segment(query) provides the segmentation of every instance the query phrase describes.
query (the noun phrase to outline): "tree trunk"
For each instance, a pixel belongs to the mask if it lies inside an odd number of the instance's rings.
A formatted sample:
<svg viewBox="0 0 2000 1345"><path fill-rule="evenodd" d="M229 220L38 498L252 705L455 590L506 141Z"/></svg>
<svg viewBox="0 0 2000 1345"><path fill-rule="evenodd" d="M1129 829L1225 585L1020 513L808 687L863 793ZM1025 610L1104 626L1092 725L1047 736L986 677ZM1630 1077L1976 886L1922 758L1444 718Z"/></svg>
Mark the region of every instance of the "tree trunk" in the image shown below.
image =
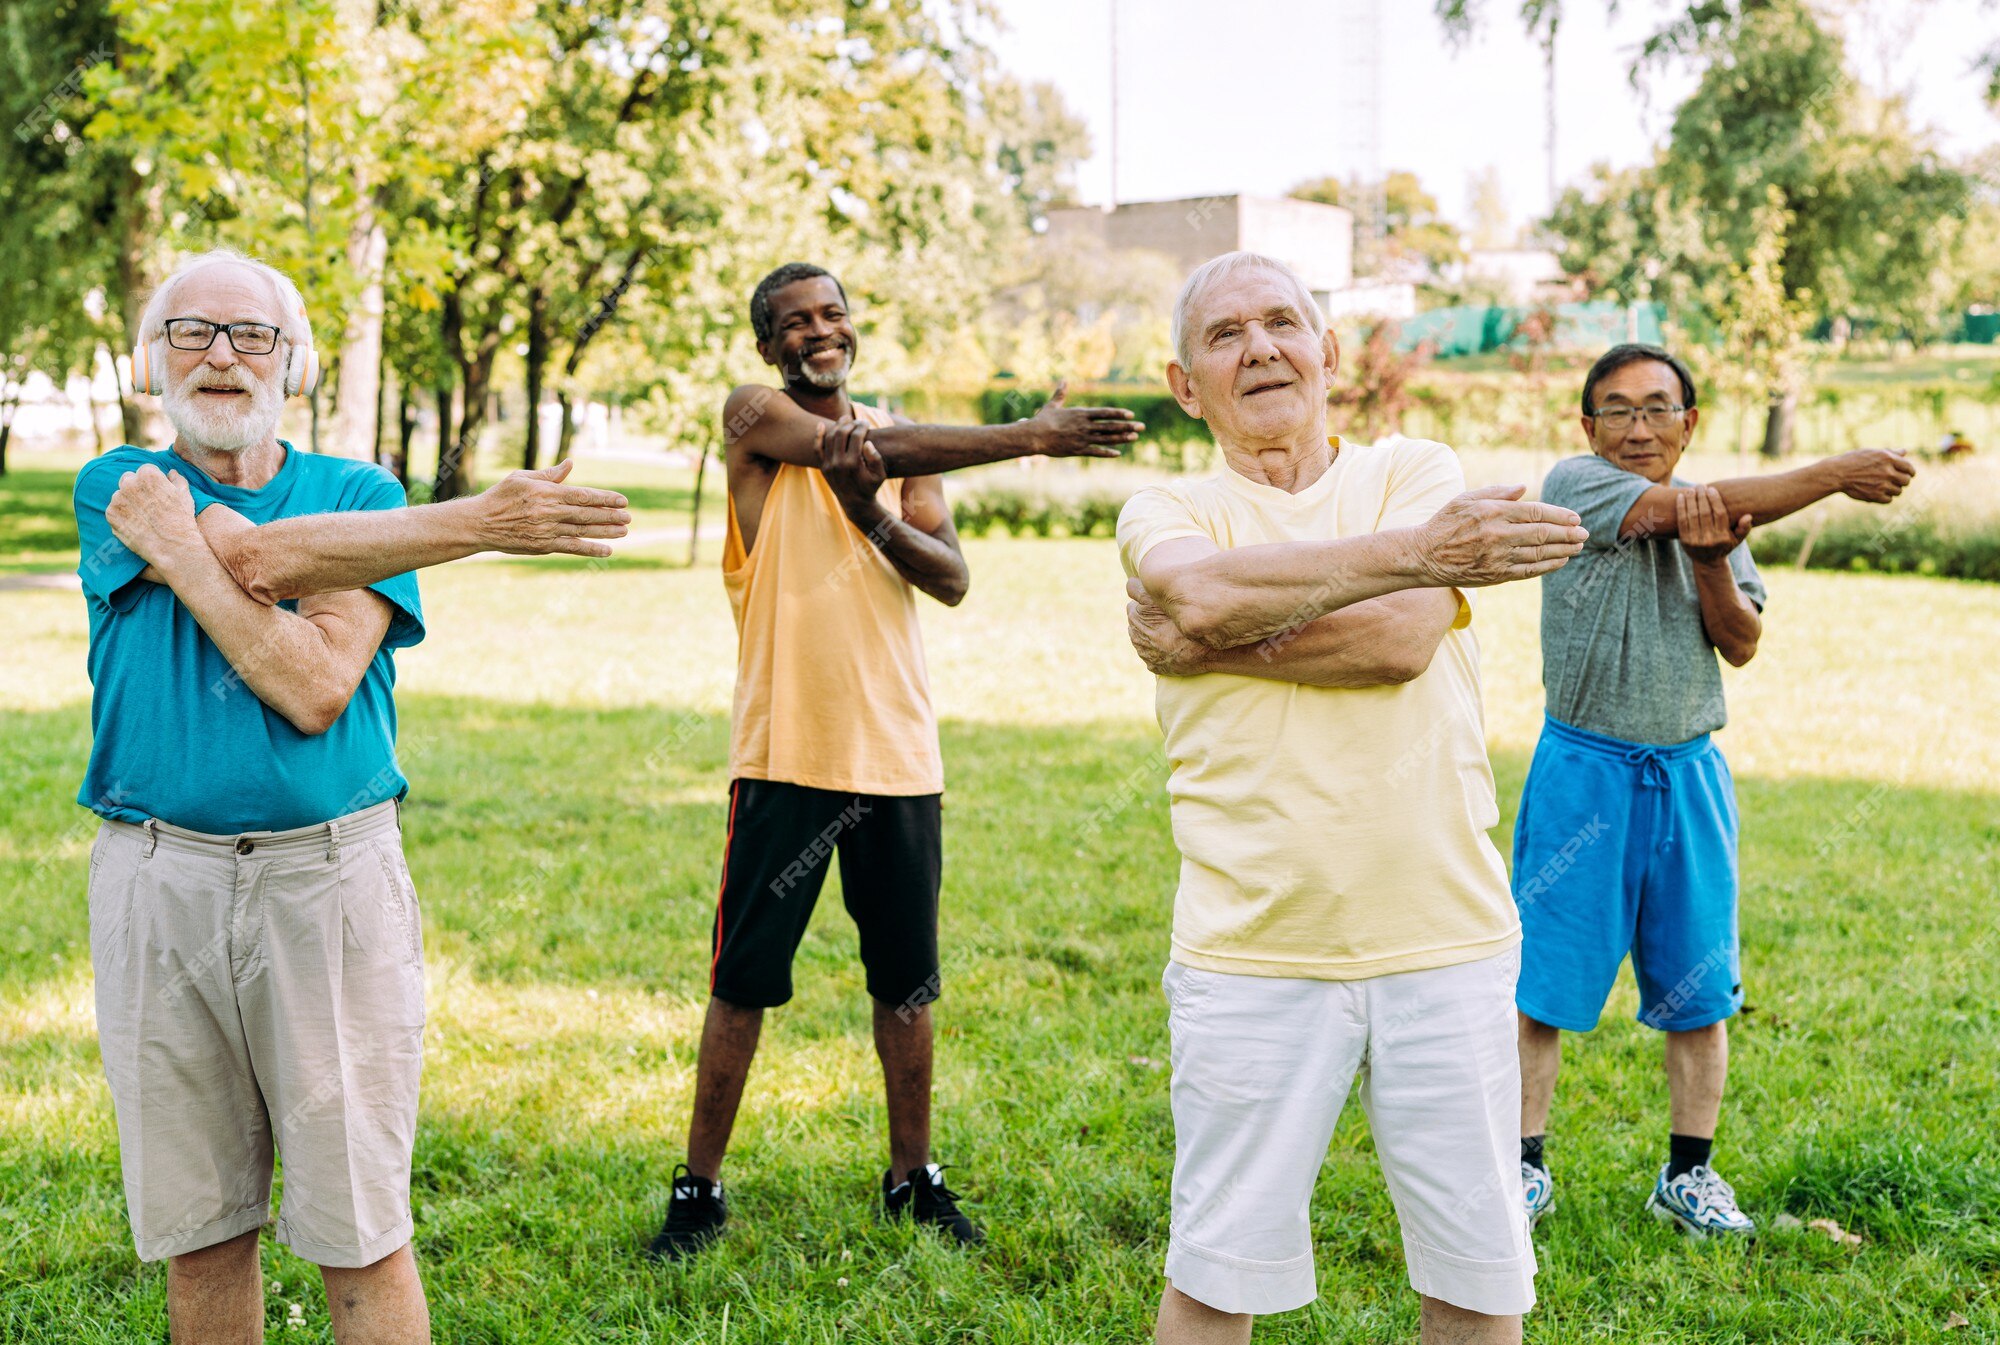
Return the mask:
<svg viewBox="0 0 2000 1345"><path fill-rule="evenodd" d="M441 467L450 451L453 438L453 391L449 384L438 384L435 393L438 422L438 460Z"/></svg>
<svg viewBox="0 0 2000 1345"><path fill-rule="evenodd" d="M470 463L477 451L479 437L489 414L491 381L498 340L497 333L478 357L461 364L461 418L455 435L445 442L434 481L434 500L445 501L476 492Z"/></svg>
<svg viewBox="0 0 2000 1345"><path fill-rule="evenodd" d="M153 200L143 179L127 164L122 175L119 250L116 264L120 316L127 353L137 347L143 297L149 286L145 270L145 255L155 236ZM118 378L124 442L136 446L146 446L146 418L137 399L138 388L129 399L125 394L126 380Z"/></svg>
<svg viewBox="0 0 2000 1345"><path fill-rule="evenodd" d="M574 434L573 409L569 391L565 388L558 391L556 395L561 414L555 463L566 461L571 451Z"/></svg>
<svg viewBox="0 0 2000 1345"><path fill-rule="evenodd" d="M697 563L700 519L706 463L709 455L705 444L699 447L697 471L692 494L688 556L688 566L693 569Z"/></svg>
<svg viewBox="0 0 2000 1345"><path fill-rule="evenodd" d="M356 212L347 243L347 260L362 284L350 311L339 354L339 376L332 419L329 450L339 456L375 461L379 432L380 373L384 303L382 279L387 246L385 229L378 223L373 194L358 192ZM357 188L362 171L357 168Z"/></svg>
<svg viewBox="0 0 2000 1345"><path fill-rule="evenodd" d="M407 487L410 448L417 422L416 406L411 396L411 390L406 381L398 379L398 430L397 445L389 465L399 480Z"/></svg>
<svg viewBox="0 0 2000 1345"><path fill-rule="evenodd" d="M540 407L542 403L547 366L550 358L546 289L538 284L529 294L526 363L526 411L525 442L522 465L525 470L533 471L539 466L540 446Z"/></svg>
<svg viewBox="0 0 2000 1345"><path fill-rule="evenodd" d="M1767 417L1761 449L1762 456L1767 459L1778 459L1789 455L1792 449L1799 394L1795 388L1773 395L1767 404Z"/></svg>
<svg viewBox="0 0 2000 1345"><path fill-rule="evenodd" d="M9 440L11 436L12 418L12 413L10 408L4 415L0 415L0 477L4 477L7 470L6 454Z"/></svg>

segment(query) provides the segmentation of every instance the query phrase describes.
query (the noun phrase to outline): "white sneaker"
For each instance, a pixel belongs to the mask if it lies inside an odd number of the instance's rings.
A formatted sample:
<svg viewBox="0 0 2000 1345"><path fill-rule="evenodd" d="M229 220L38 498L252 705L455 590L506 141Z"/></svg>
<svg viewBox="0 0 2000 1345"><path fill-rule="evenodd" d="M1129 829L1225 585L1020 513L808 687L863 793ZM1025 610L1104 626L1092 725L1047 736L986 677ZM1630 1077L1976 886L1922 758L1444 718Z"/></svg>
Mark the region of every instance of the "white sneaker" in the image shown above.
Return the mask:
<svg viewBox="0 0 2000 1345"><path fill-rule="evenodd" d="M1733 1187L1708 1166L1699 1165L1670 1180L1664 1164L1646 1208L1660 1221L1674 1225L1693 1238L1702 1239L1710 1235L1754 1235L1757 1226L1738 1208Z"/></svg>
<svg viewBox="0 0 2000 1345"><path fill-rule="evenodd" d="M1553 1208L1553 1186L1551 1174L1545 1169L1523 1160L1521 1164L1521 1171L1526 1211L1531 1228Z"/></svg>

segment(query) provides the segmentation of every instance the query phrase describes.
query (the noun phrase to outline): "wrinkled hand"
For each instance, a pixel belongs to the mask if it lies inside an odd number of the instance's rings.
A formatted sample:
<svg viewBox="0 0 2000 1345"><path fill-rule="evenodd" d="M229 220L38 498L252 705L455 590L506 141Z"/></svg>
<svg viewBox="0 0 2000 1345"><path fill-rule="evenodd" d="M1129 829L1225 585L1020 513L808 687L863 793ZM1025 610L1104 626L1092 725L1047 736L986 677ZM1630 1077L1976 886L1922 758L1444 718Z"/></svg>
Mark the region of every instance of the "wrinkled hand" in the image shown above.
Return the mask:
<svg viewBox="0 0 2000 1345"><path fill-rule="evenodd" d="M1486 487L1457 495L1417 529L1419 561L1437 586L1480 587L1537 576L1557 569L1578 553L1589 536L1575 512L1543 503L1523 501L1524 485Z"/></svg>
<svg viewBox="0 0 2000 1345"><path fill-rule="evenodd" d="M1119 446L1134 442L1145 427L1129 410L1113 407L1066 407L1066 379L1058 382L1052 396L1033 417L1022 422L1029 430L1034 453L1054 457L1116 457L1120 455Z"/></svg>
<svg viewBox="0 0 2000 1345"><path fill-rule="evenodd" d="M193 545L205 546L197 521L190 488L178 471L165 473L151 463L121 475L118 487L106 508L106 518L115 535L132 551L153 565L164 565L177 549Z"/></svg>
<svg viewBox="0 0 2000 1345"><path fill-rule="evenodd" d="M1725 561L1730 553L1748 537L1753 523L1752 515L1745 513L1732 525L1722 495L1713 487L1698 487L1677 492L1675 502L1678 539L1681 546L1696 564L1712 564Z"/></svg>
<svg viewBox="0 0 2000 1345"><path fill-rule="evenodd" d="M1188 638L1152 599L1143 582L1135 578L1128 581L1128 636L1134 648L1150 671L1159 676L1186 676L1202 672L1201 662L1208 648Z"/></svg>
<svg viewBox="0 0 2000 1345"><path fill-rule="evenodd" d="M1840 455L1836 460L1841 470L1841 492L1852 498L1871 503L1886 503L1895 499L1914 477L1916 467L1900 450L1862 449Z"/></svg>
<svg viewBox="0 0 2000 1345"><path fill-rule="evenodd" d="M887 476L886 467L878 450L866 439L871 426L857 419L842 419L821 424L819 431L820 470L846 513L852 518L859 513L864 514L876 506L878 493Z"/></svg>
<svg viewBox="0 0 2000 1345"><path fill-rule="evenodd" d="M480 510L480 532L485 543L493 549L513 554L570 554L597 557L611 556L612 548L602 539L626 536L631 518L626 497L619 493L562 484L574 465L574 460L566 460L550 468L513 472L473 500Z"/></svg>

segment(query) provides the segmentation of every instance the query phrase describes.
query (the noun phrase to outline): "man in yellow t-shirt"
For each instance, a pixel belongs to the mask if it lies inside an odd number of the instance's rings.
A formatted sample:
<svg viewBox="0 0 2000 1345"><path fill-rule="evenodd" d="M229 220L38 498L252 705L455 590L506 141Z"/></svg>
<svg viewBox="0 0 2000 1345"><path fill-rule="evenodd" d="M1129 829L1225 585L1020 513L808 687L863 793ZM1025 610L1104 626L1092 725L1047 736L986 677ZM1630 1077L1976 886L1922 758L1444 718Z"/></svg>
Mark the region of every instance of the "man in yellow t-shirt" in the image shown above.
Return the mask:
<svg viewBox="0 0 2000 1345"><path fill-rule="evenodd" d="M761 356L782 375L782 387L739 386L724 407L729 514L722 573L739 631L739 665L732 715L729 822L710 956L711 998L703 1027L686 1162L674 1174L666 1222L649 1251L675 1261L697 1252L721 1232L727 1217L719 1174L766 1010L792 998L791 965L829 868L838 863L844 902L856 925L889 1111L890 1166L882 1181L883 1212L932 1227L961 1246L982 1240L931 1160L932 1004L942 992L938 950L943 772L914 598L915 590L956 606L970 583L938 474L962 467L1032 455L1114 457L1144 427L1120 408L1063 406L1062 388L1036 416L1001 426L921 426L851 399L846 386L858 340L841 283L821 267L791 262L767 275L752 295L749 313Z"/></svg>
<svg viewBox="0 0 2000 1345"><path fill-rule="evenodd" d="M1256 1314L1293 1310L1316 1297L1307 1203L1349 1085L1356 1078L1398 1216L1427 1341L1518 1342L1536 1268L1518 1185L1518 1079L1512 998L1520 932L1502 860L1485 833L1499 820L1485 745L1469 589L1550 572L1579 551L1586 536L1574 513L1520 500L1520 486L1467 492L1454 454L1440 443L1355 446L1327 433L1325 400L1338 352L1305 285L1282 261L1231 252L1196 270L1176 301L1170 385L1182 407L1207 423L1228 465L1217 478L1144 489L1122 510L1117 537L1129 576L1131 639L1157 675L1174 836L1183 859L1167 971L1177 1145L1159 1341L1245 1342Z"/></svg>

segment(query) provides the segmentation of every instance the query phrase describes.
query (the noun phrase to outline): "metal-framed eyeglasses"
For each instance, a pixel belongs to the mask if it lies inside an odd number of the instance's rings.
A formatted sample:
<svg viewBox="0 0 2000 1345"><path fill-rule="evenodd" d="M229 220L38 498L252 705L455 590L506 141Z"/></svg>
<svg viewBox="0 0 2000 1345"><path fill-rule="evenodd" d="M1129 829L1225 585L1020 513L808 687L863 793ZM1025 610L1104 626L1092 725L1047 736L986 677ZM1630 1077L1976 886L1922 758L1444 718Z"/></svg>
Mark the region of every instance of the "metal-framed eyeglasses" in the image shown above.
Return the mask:
<svg viewBox="0 0 2000 1345"><path fill-rule="evenodd" d="M1601 428L1615 432L1629 430L1640 415L1644 416L1648 425L1655 430L1665 430L1678 426L1681 418L1688 408L1681 405L1663 405L1656 404L1643 407L1619 406L1601 407L1589 413Z"/></svg>

